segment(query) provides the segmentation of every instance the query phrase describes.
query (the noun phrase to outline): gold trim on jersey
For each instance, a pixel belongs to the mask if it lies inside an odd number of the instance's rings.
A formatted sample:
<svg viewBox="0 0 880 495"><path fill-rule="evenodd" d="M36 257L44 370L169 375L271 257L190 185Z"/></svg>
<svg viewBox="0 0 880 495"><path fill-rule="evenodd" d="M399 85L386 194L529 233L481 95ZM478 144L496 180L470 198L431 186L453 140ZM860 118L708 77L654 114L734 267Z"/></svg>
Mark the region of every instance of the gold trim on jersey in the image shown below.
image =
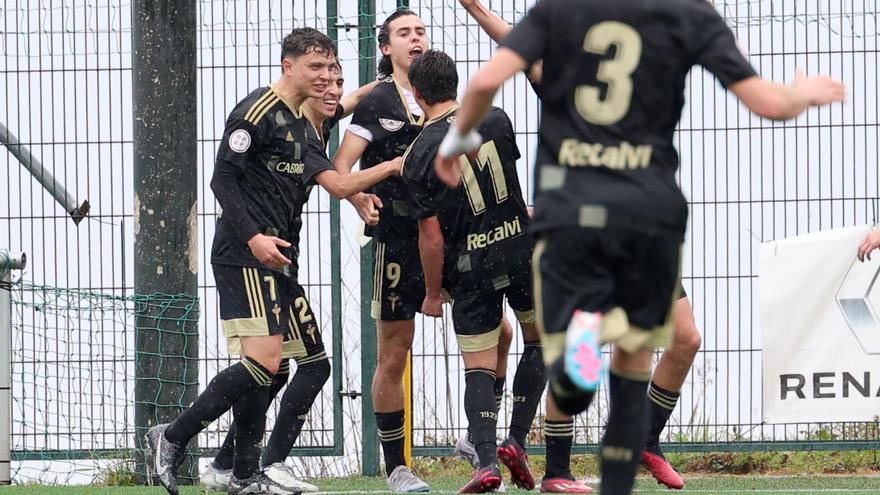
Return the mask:
<svg viewBox="0 0 880 495"><path fill-rule="evenodd" d="M406 114L411 125L417 125L421 126L425 119L424 115L420 116L418 120L414 118L414 117L410 110L406 97L404 93L405 90L392 74L391 79L394 84L403 107Z"/></svg>
<svg viewBox="0 0 880 495"><path fill-rule="evenodd" d="M490 349L497 346L499 342L501 333L501 323L496 328L485 333L477 335L456 335L460 351L463 352L478 352Z"/></svg>
<svg viewBox="0 0 880 495"><path fill-rule="evenodd" d="M276 87L274 84L270 84L270 90L278 97L297 119L303 118L302 106L294 107L282 94Z"/></svg>
<svg viewBox="0 0 880 495"><path fill-rule="evenodd" d="M415 144L418 140L422 133L420 132L411 142L407 148L402 156L400 168L399 173L400 176L403 176L406 162L409 155Z"/></svg>
<svg viewBox="0 0 880 495"><path fill-rule="evenodd" d="M456 103L444 112L441 114L427 121L424 125L426 127L430 125L446 118L452 113L458 110L461 106Z"/></svg>
<svg viewBox="0 0 880 495"><path fill-rule="evenodd" d="M280 100L276 92L271 87L253 104L252 104L245 116L245 120L255 125L261 120L272 106Z"/></svg>

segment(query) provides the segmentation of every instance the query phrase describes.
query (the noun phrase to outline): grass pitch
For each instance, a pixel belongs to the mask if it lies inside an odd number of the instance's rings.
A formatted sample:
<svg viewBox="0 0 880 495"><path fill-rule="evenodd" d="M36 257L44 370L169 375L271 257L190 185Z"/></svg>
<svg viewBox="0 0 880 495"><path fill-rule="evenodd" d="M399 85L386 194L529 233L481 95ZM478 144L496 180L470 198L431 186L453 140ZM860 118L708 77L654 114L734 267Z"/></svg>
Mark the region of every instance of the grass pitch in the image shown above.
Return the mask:
<svg viewBox="0 0 880 495"><path fill-rule="evenodd" d="M681 493L685 495L689 493L705 495L762 494L816 495L825 494L851 495L862 494L880 494L880 477L826 476L782 477L735 476L686 478L687 485ZM164 489L157 487L70 487L15 486L0 488L0 495L164 495ZM351 477L345 478L313 480L326 495L375 495L387 493L384 478ZM432 486L432 493L442 495L452 495L467 481L464 476L431 477L427 480ZM648 495L672 493L649 478L639 478L635 493ZM183 487L180 495L195 495L206 493L202 487ZM512 488L508 488L507 493L515 494L536 493Z"/></svg>

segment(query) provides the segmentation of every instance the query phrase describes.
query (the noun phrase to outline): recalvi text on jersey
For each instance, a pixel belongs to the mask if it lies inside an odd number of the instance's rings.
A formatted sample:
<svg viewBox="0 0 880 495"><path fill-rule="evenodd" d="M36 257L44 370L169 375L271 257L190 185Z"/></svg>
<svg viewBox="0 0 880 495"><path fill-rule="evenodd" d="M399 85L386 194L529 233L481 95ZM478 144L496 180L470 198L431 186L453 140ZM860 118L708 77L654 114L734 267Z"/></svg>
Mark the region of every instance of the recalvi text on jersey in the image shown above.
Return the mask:
<svg viewBox="0 0 880 495"><path fill-rule="evenodd" d="M559 165L579 167L589 166L598 167L602 166L622 170L626 169L633 170L646 168L650 165L653 149L652 145L633 145L625 140L616 146L610 146L599 143L588 143L573 139L566 139L561 143L558 159Z"/></svg>
<svg viewBox="0 0 880 495"><path fill-rule="evenodd" d="M521 225L520 217L518 216L513 220L509 221L505 221L503 225L497 227L485 233L473 233L468 235L467 242L467 251L484 248L498 242L520 235L523 231Z"/></svg>

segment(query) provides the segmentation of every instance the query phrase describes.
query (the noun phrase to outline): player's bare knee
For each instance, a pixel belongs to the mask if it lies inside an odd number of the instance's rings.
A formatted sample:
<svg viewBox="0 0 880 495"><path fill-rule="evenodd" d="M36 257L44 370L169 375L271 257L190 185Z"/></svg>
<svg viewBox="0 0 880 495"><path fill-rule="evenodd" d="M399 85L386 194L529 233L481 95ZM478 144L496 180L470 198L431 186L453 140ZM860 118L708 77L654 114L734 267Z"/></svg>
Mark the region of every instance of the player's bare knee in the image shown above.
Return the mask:
<svg viewBox="0 0 880 495"><path fill-rule="evenodd" d="M378 361L377 366L377 374L389 379L400 379L403 375L406 366L407 354L408 350L403 352L387 352L382 355Z"/></svg>
<svg viewBox="0 0 880 495"><path fill-rule="evenodd" d="M535 342L540 340L540 334L538 330L536 325L532 323L521 323L521 331L523 338L525 342Z"/></svg>
<svg viewBox="0 0 880 495"><path fill-rule="evenodd" d="M702 339L692 319L688 322L676 321L671 350L676 356L683 356L693 358L701 348Z"/></svg>

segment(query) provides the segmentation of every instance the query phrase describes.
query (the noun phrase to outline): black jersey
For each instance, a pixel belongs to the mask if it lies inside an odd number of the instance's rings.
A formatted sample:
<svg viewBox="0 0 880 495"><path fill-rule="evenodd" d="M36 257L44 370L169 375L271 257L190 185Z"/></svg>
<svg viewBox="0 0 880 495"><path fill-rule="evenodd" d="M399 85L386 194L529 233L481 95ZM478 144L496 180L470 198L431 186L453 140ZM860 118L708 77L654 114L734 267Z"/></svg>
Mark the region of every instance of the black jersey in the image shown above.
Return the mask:
<svg viewBox="0 0 880 495"><path fill-rule="evenodd" d="M492 108L478 130L485 139L477 158L472 160L461 157L463 185L451 190L441 182L435 173L434 162L440 144L455 119L454 108L442 116L428 122L422 132L412 144L404 157L401 174L411 192L413 217L419 220L437 215L444 237L444 287L454 296L472 295L502 289L518 278L529 279L533 241L526 231L529 225L529 219L518 178L516 162L520 157L512 125L502 109Z"/></svg>
<svg viewBox="0 0 880 495"><path fill-rule="evenodd" d="M673 145L673 135L683 107L685 78L692 65L702 65L714 74L725 87L756 74L736 45L734 36L712 5L703 0L541 0L501 44L520 54L529 64L543 58L542 115L536 173L536 206L535 227L540 230L567 225L636 229L649 233L683 238L688 208L673 175L680 161Z"/></svg>
<svg viewBox="0 0 880 495"><path fill-rule="evenodd" d="M404 95L404 89L393 80L389 79L378 84L356 107L348 130L370 141L360 160L361 168L366 169L402 155L421 130L422 118L414 115ZM409 213L409 197L402 178L394 176L381 181L369 190L381 199L383 207L379 209L379 224L367 232L380 241L403 238L410 239L418 236L418 226Z"/></svg>
<svg viewBox="0 0 880 495"><path fill-rule="evenodd" d="M339 104L336 111L334 117L325 119L321 127L321 134L324 144L325 150L329 140L332 130L338 123L342 118L342 117L345 112L344 107L340 104Z"/></svg>
<svg viewBox="0 0 880 495"><path fill-rule="evenodd" d="M253 92L235 106L228 118L217 155L217 168L231 164L241 170L237 181L247 213L259 233L276 236L291 243L291 248L278 248L292 262L292 266L278 271L296 277L299 234L302 223L301 215L303 207L308 198L309 186L318 172L331 168L319 144L319 153L306 154L309 144L307 129L312 127L298 110L292 110L272 87L263 87ZM221 210L217 223L212 249L211 262L215 264L267 268L254 257L241 233L236 231Z"/></svg>

